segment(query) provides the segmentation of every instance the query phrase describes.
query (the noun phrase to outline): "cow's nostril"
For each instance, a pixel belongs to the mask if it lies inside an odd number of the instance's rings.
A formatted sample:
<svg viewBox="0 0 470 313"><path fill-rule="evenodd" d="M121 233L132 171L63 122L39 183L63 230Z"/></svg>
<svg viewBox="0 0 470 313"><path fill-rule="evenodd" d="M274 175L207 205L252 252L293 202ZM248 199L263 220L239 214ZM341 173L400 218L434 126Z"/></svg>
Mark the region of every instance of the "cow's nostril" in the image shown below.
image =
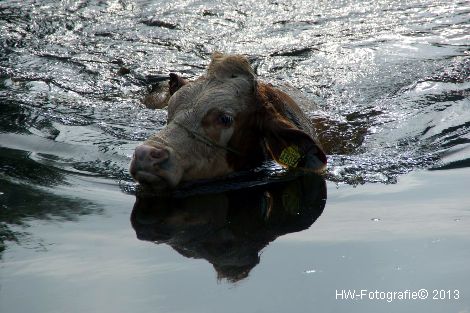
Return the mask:
<svg viewBox="0 0 470 313"><path fill-rule="evenodd" d="M164 155L165 151L161 149L152 149L150 152L150 156L155 159L160 159L164 157Z"/></svg>
<svg viewBox="0 0 470 313"><path fill-rule="evenodd" d="M161 163L168 159L169 155L168 151L165 149L158 148L146 145L141 145L135 148L135 157L138 161L143 162Z"/></svg>
<svg viewBox="0 0 470 313"><path fill-rule="evenodd" d="M153 160L159 163L160 163L168 159L168 151L164 149L155 148L150 151L150 155Z"/></svg>

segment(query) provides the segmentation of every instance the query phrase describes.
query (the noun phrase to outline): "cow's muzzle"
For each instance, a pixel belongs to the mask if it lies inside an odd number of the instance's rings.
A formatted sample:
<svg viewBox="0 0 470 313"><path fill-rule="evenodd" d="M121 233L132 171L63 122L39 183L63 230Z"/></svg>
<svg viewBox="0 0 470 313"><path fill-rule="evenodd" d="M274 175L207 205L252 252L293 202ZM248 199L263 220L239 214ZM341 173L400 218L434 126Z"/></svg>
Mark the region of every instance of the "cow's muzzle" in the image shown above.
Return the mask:
<svg viewBox="0 0 470 313"><path fill-rule="evenodd" d="M144 144L137 147L134 152L133 158L130 165L130 173L136 181L144 185L150 185L154 187L164 188L165 187L171 187L167 171L170 155L169 151L167 149Z"/></svg>

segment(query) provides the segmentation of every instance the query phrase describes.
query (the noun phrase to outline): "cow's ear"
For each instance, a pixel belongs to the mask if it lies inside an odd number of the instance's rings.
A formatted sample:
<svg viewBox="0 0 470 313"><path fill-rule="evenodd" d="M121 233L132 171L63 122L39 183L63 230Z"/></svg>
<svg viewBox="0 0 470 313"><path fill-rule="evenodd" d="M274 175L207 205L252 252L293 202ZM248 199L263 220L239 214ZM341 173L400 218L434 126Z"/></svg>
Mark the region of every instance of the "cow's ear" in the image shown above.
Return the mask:
<svg viewBox="0 0 470 313"><path fill-rule="evenodd" d="M312 137L303 131L296 128L289 122L279 117L271 119L264 124L263 131L265 145L273 160L282 165L291 168L298 168L316 172L320 172L324 170L327 163L327 159L325 154L321 148Z"/></svg>
<svg viewBox="0 0 470 313"><path fill-rule="evenodd" d="M293 112L300 110L295 102L286 94L269 85L259 83L256 92L256 102L259 107L260 113L258 118L261 122L261 132L264 137L265 146L273 159L277 162L285 166L292 168L302 168L317 171L322 171L326 166L327 161L326 156L321 147L310 135L301 130L290 121L286 119L285 115L280 114L280 112L292 111Z"/></svg>
<svg viewBox="0 0 470 313"><path fill-rule="evenodd" d="M183 86L187 84L187 82L185 79L174 73L170 73L169 75L170 77L169 86L169 90L170 96L172 95Z"/></svg>

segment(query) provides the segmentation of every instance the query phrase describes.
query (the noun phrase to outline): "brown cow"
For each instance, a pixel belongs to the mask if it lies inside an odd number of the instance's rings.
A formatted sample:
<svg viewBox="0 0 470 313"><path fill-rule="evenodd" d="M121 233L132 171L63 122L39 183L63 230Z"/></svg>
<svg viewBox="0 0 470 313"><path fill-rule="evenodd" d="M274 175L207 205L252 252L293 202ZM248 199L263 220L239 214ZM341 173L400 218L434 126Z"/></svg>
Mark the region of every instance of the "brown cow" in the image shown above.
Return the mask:
<svg viewBox="0 0 470 313"><path fill-rule="evenodd" d="M173 188L186 181L219 177L240 170L253 168L271 158L283 166L319 172L326 167L326 157L318 141L312 124L291 97L270 85L257 80L249 63L245 57L238 55L226 55L215 53L208 67L207 74L192 82L188 82L174 74L170 75L170 97L168 101L168 118L166 127L152 136L136 149L130 167L130 173L140 184L152 186L157 189Z"/></svg>

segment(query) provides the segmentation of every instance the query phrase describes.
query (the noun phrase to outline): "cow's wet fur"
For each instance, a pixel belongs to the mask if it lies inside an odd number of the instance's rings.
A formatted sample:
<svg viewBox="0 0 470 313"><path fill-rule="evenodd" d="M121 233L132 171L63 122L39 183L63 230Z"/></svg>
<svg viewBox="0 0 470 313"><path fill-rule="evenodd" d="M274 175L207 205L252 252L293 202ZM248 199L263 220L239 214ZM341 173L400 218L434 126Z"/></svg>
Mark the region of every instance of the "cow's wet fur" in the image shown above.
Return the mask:
<svg viewBox="0 0 470 313"><path fill-rule="evenodd" d="M247 59L240 55L225 55L215 52L205 74L193 81L186 80L174 73L170 74L167 96L158 98L167 100L168 114L167 125L137 148L130 167L131 176L143 185L157 185L157 189L173 188L184 182L201 179L208 179L223 176L233 172L253 168L268 160L274 160L283 166L297 170L320 172L325 170L327 159L312 122L288 94L271 85L258 80Z"/></svg>

